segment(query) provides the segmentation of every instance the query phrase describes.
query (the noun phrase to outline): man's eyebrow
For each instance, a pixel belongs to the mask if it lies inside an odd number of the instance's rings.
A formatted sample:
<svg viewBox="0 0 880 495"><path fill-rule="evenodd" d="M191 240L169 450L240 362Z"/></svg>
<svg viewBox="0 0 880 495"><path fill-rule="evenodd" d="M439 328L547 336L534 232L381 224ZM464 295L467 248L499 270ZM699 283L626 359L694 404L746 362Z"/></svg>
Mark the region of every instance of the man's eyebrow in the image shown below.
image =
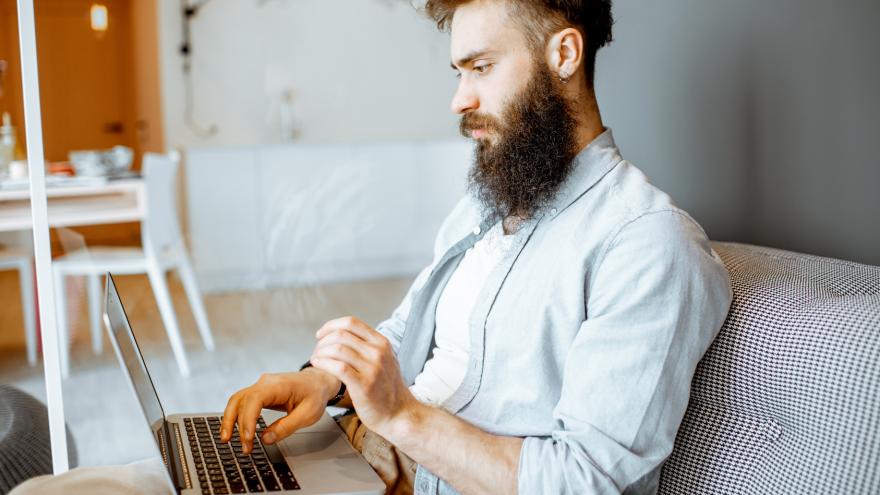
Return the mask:
<svg viewBox="0 0 880 495"><path fill-rule="evenodd" d="M450 63L450 65L453 70L457 70L461 67L471 62L476 59L480 58L493 53L493 50L483 49L470 52L465 56L456 61Z"/></svg>

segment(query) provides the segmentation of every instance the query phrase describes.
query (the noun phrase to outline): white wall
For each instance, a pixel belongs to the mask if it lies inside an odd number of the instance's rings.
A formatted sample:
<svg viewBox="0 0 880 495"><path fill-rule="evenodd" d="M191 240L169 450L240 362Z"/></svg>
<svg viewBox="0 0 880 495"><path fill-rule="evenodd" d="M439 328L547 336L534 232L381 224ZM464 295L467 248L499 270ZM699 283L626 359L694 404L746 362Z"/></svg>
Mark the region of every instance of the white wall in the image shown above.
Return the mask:
<svg viewBox="0 0 880 495"><path fill-rule="evenodd" d="M288 145L190 149L187 158L187 172L191 253L202 289L208 292L235 291L412 275L431 263L435 235L445 217L464 193L467 167L472 150L470 144L460 139L452 141L414 142L350 145Z"/></svg>
<svg viewBox="0 0 880 495"><path fill-rule="evenodd" d="M606 124L612 127L624 154L697 219L714 239L743 241L880 264L880 195L873 192L880 183L880 163L874 142L880 134L880 31L874 26L880 17L880 3L873 0L709 0L668 0L661 2L614 0L616 41L599 55L597 89ZM213 0L201 10L193 25L197 117L202 123L218 123L219 134L203 140L183 125L183 86L178 49L181 29L178 0L161 0L165 130L169 146L195 147L279 142L268 85L287 79L297 93L304 143L346 143L376 141L455 139L457 121L448 108L456 81L448 65L448 38L401 0Z"/></svg>
<svg viewBox="0 0 880 495"><path fill-rule="evenodd" d="M448 39L403 0L212 0L199 11L192 24L193 69L196 116L202 124L216 123L220 131L213 137L201 138L185 125L183 115L185 88L179 47L182 37L180 0L160 0L160 17L164 120L168 146L175 147L280 143L280 128L277 103L280 88L291 87L295 92L295 105L302 123L300 143L345 143L378 140L420 140L457 137L456 119L448 107L457 80L449 67Z"/></svg>

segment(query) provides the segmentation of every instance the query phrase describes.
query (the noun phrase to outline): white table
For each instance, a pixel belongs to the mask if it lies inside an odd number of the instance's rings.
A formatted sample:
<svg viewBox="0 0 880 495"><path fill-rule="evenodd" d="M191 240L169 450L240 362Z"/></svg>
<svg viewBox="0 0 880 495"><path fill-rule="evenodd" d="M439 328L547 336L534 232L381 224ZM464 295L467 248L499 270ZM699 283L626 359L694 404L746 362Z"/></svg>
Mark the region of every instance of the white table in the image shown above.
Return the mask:
<svg viewBox="0 0 880 495"><path fill-rule="evenodd" d="M140 221L144 219L146 210L144 180L139 178L108 181L104 184L90 185L64 185L48 186L46 190L48 201L48 219L50 227L63 227L107 224ZM30 193L27 189L0 190L0 232L27 230L31 229Z"/></svg>
<svg viewBox="0 0 880 495"><path fill-rule="evenodd" d="M138 178L101 182L89 181L85 184L56 184L47 186L48 220L50 227L62 227L107 224L136 221L142 221L145 216L145 192L143 179ZM32 229L32 223L30 193L28 188L4 189L0 188L0 232L28 231ZM24 278L20 289L26 294L32 294L30 262L27 262L28 269L18 268ZM29 322L27 327L29 359L35 359L35 344L32 340L36 335L33 323ZM5 250L1 252L7 256L14 256L10 259L16 263L26 263L18 260L32 256L16 250ZM34 311L33 298L25 296L23 312L28 314Z"/></svg>

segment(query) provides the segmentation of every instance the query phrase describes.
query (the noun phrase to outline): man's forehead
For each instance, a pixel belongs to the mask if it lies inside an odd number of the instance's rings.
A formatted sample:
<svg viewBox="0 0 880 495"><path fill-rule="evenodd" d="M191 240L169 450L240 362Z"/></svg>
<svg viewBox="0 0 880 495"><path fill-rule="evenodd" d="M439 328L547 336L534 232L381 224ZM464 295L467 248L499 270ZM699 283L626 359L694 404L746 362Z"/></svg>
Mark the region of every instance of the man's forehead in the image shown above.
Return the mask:
<svg viewBox="0 0 880 495"><path fill-rule="evenodd" d="M523 38L510 18L506 2L498 0L476 0L460 6L455 12L451 25L451 37L450 54L453 64L457 64L476 54L489 51L507 51L511 46L519 43L518 38Z"/></svg>

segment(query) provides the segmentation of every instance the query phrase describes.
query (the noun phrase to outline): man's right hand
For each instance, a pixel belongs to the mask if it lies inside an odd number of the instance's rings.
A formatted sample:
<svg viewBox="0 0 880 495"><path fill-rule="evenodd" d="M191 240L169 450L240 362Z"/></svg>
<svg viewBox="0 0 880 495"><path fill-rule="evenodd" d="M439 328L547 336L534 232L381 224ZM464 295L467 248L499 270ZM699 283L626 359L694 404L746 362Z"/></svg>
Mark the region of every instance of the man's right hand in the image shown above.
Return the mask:
<svg viewBox="0 0 880 495"><path fill-rule="evenodd" d="M335 396L340 386L340 381L328 373L314 368L308 368L300 372L290 373L263 374L255 384L240 390L231 396L223 414L221 426L221 440L226 443L231 439L234 426L238 426L243 452L251 453L257 420L263 408L285 411L287 415L271 424L264 430L261 440L268 445L286 437L299 429L313 424L319 420L324 412L328 400Z"/></svg>

